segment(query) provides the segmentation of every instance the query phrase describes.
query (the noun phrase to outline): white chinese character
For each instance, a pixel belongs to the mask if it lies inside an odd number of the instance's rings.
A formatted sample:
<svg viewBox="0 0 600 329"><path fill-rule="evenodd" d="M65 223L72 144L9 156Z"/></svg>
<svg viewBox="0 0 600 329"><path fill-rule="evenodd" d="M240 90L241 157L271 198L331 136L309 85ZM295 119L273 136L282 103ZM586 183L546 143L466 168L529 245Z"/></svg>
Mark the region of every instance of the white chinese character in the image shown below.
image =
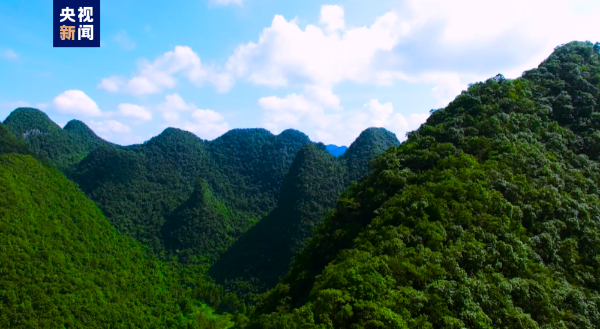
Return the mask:
<svg viewBox="0 0 600 329"><path fill-rule="evenodd" d="M82 36L84 38L88 38L89 40L93 40L93 25L80 25L80 27L78 29L78 40L81 40Z"/></svg>
<svg viewBox="0 0 600 329"><path fill-rule="evenodd" d="M74 22L76 21L70 17L73 16L75 16L74 9L72 9L68 7L61 9L61 13L60 16L63 17L60 21L61 22L63 22L68 19L69 21Z"/></svg>
<svg viewBox="0 0 600 329"><path fill-rule="evenodd" d="M93 16L93 7L79 7L78 12L79 10L79 16L78 14L79 20L79 22L93 22L93 18L90 17Z"/></svg>

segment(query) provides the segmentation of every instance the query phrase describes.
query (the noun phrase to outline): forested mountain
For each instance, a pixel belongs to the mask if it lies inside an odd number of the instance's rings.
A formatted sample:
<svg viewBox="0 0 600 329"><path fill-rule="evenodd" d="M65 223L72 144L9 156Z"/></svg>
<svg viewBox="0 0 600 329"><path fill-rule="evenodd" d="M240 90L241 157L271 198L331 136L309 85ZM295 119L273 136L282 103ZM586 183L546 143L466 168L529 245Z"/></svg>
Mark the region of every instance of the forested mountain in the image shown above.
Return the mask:
<svg viewBox="0 0 600 329"><path fill-rule="evenodd" d="M202 282L202 276L183 272L177 264L158 261L156 257L146 253L140 244L128 236L119 234L104 217L96 205L82 194L75 184L69 181L57 170L43 165L32 157L14 153L0 156L0 292L0 328L226 328L232 325L231 317L214 315L199 301L203 299L218 301L219 291Z"/></svg>
<svg viewBox="0 0 600 329"><path fill-rule="evenodd" d="M11 153L28 154L30 152L27 146L22 139L16 138L11 132L4 124L0 123L0 155L5 154Z"/></svg>
<svg viewBox="0 0 600 329"><path fill-rule="evenodd" d="M358 138L354 141L346 151L340 158L344 160L348 168L349 178L352 181L358 181L367 173L371 171L370 163L374 158L393 146L397 146L399 142L396 136L392 133L383 128L368 128L360 134Z"/></svg>
<svg viewBox="0 0 600 329"><path fill-rule="evenodd" d="M142 144L123 147L103 141L81 122L73 120L62 129L54 123L41 111L27 108L18 108L5 121L6 126L18 136L17 142L27 144L37 156L47 158L79 185L83 192L97 204L104 214L119 231L131 235L159 254L176 255L183 264L212 264L240 236L256 223L275 209L280 198L280 188L299 149L312 143L306 135L296 130L287 130L276 136L264 129L235 129L212 141L204 141L191 133L174 128L167 128L161 134ZM398 141L392 133L379 129L364 132L353 145L351 155L344 163L353 168L351 176L355 179L368 171L368 162L377 154ZM324 210L310 218L311 224L333 206L317 197L313 200ZM334 199L347 184L347 171L340 172L341 178L332 194ZM271 274L276 280L286 269L290 257L286 257L287 261L276 275Z"/></svg>
<svg viewBox="0 0 600 329"><path fill-rule="evenodd" d="M93 150L101 146L113 146L99 137L82 122L77 120L72 120L62 129L56 124L43 112L32 108L19 108L15 110L5 119L4 124L15 136L22 137L33 153L49 159L63 172L67 172Z"/></svg>
<svg viewBox="0 0 600 329"><path fill-rule="evenodd" d="M280 276L286 272L292 257L302 246L306 238L310 237L314 226L334 205L341 192L347 185L347 172L343 162L339 161L325 150L315 145L306 145L298 152L292 165L282 184L277 207L267 216L254 226L223 254L219 260L210 270L209 274L219 282L239 293L254 292L262 292L275 286Z"/></svg>
<svg viewBox="0 0 600 329"><path fill-rule="evenodd" d="M317 228L316 235L295 259L289 271L277 287L265 294L249 328L598 328L600 323L600 200L598 196L600 177L598 138L600 123L600 44L573 42L557 48L538 68L525 72L520 79L508 80L500 76L472 85L445 108L433 112L426 124L409 134L407 141L387 151L375 161L373 172L342 196L335 209Z"/></svg>
<svg viewBox="0 0 600 329"><path fill-rule="evenodd" d="M240 235L275 207L281 182L299 148L311 142L307 136L297 131L288 130L276 136L263 129L234 129L213 141L204 141L192 134L178 129L168 128L158 136L143 144L124 148L106 147L98 148L77 165L72 176L86 194L99 205L107 217L120 231L129 233L158 252L164 251L177 256L186 263L211 263Z"/></svg>
<svg viewBox="0 0 600 329"><path fill-rule="evenodd" d="M239 294L250 292L262 292L275 286L280 276L284 274L288 268L292 257L303 247L306 240L312 236L313 229L334 206L341 192L347 188L351 180L364 176L369 170L369 161L390 147L400 144L394 134L382 128L368 128L351 145L346 155L337 159L329 153L324 145L306 145L297 154L282 184L277 207L244 235L226 252L210 270L209 274L219 282Z"/></svg>
<svg viewBox="0 0 600 329"><path fill-rule="evenodd" d="M342 156L336 157L298 131L288 130L276 136L263 129L235 129L213 141L204 141L190 133L171 127L144 144L122 147L103 141L81 122L72 121L62 130L38 109L16 109L0 126L0 327L148 327L215 328L233 326L234 316L213 314L201 301L223 310L244 311L246 306L205 277L206 272L241 296L275 287L261 296L247 295L257 306L249 308L250 321L238 314L238 328L600 328L600 43L573 42L557 48L542 64L511 81L501 75L472 85L445 108L433 111L427 122L400 144L394 134L378 127L365 130ZM73 181L97 206L85 197L53 164Z"/></svg>

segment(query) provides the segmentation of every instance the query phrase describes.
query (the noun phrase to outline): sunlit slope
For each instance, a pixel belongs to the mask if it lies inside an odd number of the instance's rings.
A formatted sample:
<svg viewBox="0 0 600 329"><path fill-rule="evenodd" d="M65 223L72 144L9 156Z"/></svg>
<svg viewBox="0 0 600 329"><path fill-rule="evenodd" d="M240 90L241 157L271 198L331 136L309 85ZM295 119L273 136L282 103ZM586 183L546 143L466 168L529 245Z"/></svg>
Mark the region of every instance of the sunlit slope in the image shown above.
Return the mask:
<svg viewBox="0 0 600 329"><path fill-rule="evenodd" d="M378 158L370 175L341 198L334 213L325 219L306 249L302 251L281 283L264 297L251 328L597 328L600 324L600 198L599 137L600 119L600 44L574 42L558 48L538 68L527 72L519 79L507 80L500 76L472 85L445 108L435 111L423 126L408 136L408 140Z"/></svg>
<svg viewBox="0 0 600 329"><path fill-rule="evenodd" d="M48 168L29 156L11 154L0 156L0 253L0 328L191 328L208 323L199 304L191 299L187 290L179 284L177 268L160 262L146 254L139 244L129 237L119 234L103 216L99 209L79 191L75 184L69 181L57 170Z"/></svg>
<svg viewBox="0 0 600 329"><path fill-rule="evenodd" d="M86 125L82 121L74 120L68 122L63 129L55 123L43 112L39 110L31 108L19 108L15 110L5 119L4 124L13 134L21 139L31 150L35 154L41 157L49 159L55 165L63 172L69 172L73 166L95 149L102 146L116 146L100 138Z"/></svg>

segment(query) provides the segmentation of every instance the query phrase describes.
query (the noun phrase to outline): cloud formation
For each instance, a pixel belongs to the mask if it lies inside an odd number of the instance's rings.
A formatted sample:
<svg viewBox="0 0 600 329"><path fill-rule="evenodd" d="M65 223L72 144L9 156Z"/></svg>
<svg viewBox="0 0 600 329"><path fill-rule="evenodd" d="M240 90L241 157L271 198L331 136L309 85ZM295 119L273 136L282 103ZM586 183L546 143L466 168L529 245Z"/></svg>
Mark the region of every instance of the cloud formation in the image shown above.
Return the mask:
<svg viewBox="0 0 600 329"><path fill-rule="evenodd" d="M112 77L102 79L100 83L97 86L98 88L106 90L110 92L117 92L125 85L126 81L123 77L114 76L110 76Z"/></svg>
<svg viewBox="0 0 600 329"><path fill-rule="evenodd" d="M176 76L182 76L186 78L195 85L201 86L207 81L215 86L217 90L221 92L226 91L230 88L232 83L228 75L221 73L217 73L213 67L203 65L199 57L190 47L184 46L176 46L173 50L159 56L151 62L146 59L142 59L138 61L138 72L132 78L125 82L123 78L117 76L113 76L103 79L98 87L112 92L123 91L135 95L142 95L159 93L166 89L173 89L177 84L177 80Z"/></svg>
<svg viewBox="0 0 600 329"><path fill-rule="evenodd" d="M127 103L123 103L118 105L119 115L136 119L143 121L148 121L152 119L152 113L142 106Z"/></svg>
<svg viewBox="0 0 600 329"><path fill-rule="evenodd" d="M114 120L110 120L98 121L90 120L88 123L90 127L96 134L105 139L110 140L116 136L120 139L132 139L132 136L127 136L131 131L130 127L118 121Z"/></svg>
<svg viewBox="0 0 600 329"><path fill-rule="evenodd" d="M65 114L87 116L100 116L103 114L95 102L82 91L78 90L68 90L53 98L53 104L58 113Z"/></svg>
<svg viewBox="0 0 600 329"><path fill-rule="evenodd" d="M187 103L179 94L175 93L165 96L165 101L156 106L159 111L162 112L162 116L167 126L180 128L191 132L204 139L214 139L229 130L229 126L222 115L210 109L199 109L192 103ZM187 119L180 117L186 113L191 113Z"/></svg>
<svg viewBox="0 0 600 329"><path fill-rule="evenodd" d="M347 144L349 137L335 137L352 135L352 140L360 130L372 125L381 125L399 134L399 138L425 120L429 107L421 113L406 114L394 110L391 103L380 103L375 95L366 95L363 108L343 108L344 100L333 92L336 86L345 83L369 85L395 85L398 81L426 86L439 107L445 106L472 82L480 81L500 73L512 78L519 76L521 72L537 65L558 45L573 40L600 40L600 2L589 0L567 1L509 0L499 3L471 0L403 0L364 26L354 26L345 19L344 7L336 5L321 6L319 20L313 24L301 24L299 19L275 15L270 24L260 32L255 40L239 44L221 66L206 65L190 47L178 46L151 61L140 60L137 71L129 80L113 76L102 80L99 87L111 91L122 91L137 95L158 93L175 88L181 78L197 85L212 84L220 92L228 92L237 82L286 90L281 96L274 92L261 95L256 103L263 112L263 126L275 132L291 127L300 129L321 140ZM183 112L192 113L198 109L172 92L158 108L166 122L179 122ZM221 0L212 2L223 4L242 3L242 1Z"/></svg>

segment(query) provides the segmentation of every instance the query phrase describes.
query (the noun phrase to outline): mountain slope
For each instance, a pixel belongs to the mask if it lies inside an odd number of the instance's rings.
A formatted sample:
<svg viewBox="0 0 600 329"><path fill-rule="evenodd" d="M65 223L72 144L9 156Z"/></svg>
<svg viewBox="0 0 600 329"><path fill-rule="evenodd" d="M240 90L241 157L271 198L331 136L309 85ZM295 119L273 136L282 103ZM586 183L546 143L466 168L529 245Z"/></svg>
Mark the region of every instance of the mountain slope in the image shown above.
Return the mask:
<svg viewBox="0 0 600 329"><path fill-rule="evenodd" d="M52 161L61 171L67 172L93 150L101 146L114 146L99 137L82 122L77 120L72 120L62 129L57 125L43 112L32 108L17 108L5 119L4 124L15 136L23 138L33 153L48 159Z"/></svg>
<svg viewBox="0 0 600 329"><path fill-rule="evenodd" d="M371 171L370 161L391 147L399 145L399 142L396 135L383 128L368 128L362 132L359 136L350 146L340 158L345 161L348 168L349 177L351 181L358 181L366 174Z"/></svg>
<svg viewBox="0 0 600 329"><path fill-rule="evenodd" d="M277 207L244 235L211 267L209 274L219 283L241 295L248 292L263 292L275 286L278 280L287 270L292 258L305 244L307 239L313 236L313 229L335 205L341 192L347 188L351 180L355 180L363 176L370 170L369 164L372 159L392 146L397 145L398 141L394 134L382 128L368 128L351 145L347 155L337 158L329 154L322 144L304 146L297 154L282 184Z"/></svg>
<svg viewBox="0 0 600 329"><path fill-rule="evenodd" d="M25 154L29 154L30 152L26 144L21 140L15 137L11 132L4 124L0 123L0 155L4 154L13 153Z"/></svg>
<svg viewBox="0 0 600 329"><path fill-rule="evenodd" d="M173 251L185 263L195 262L191 259L195 256L204 256L208 258L206 262L214 262L219 254L223 252L231 245L233 238L224 233L231 231L231 226L235 224L231 222L231 211L214 196L206 181L202 181L196 187L189 199L170 214L162 228L166 249Z"/></svg>
<svg viewBox="0 0 600 329"><path fill-rule="evenodd" d="M4 328L48 328L67 327L81 328L169 327L176 328L201 327L212 328L229 326L227 319L209 319L203 307L190 296L189 289L180 284L178 269L171 264L162 263L146 253L137 242L126 236L118 234L95 205L82 194L76 186L55 169L50 169L29 156L10 154L0 157L0 268L0 326Z"/></svg>
<svg viewBox="0 0 600 329"><path fill-rule="evenodd" d="M212 261L238 237L263 216L275 207L280 185L298 149L310 141L306 135L296 131L285 131L277 136L263 129L235 129L211 142L205 141L188 132L173 128L169 128L144 144L127 147L122 149L109 147L98 148L77 165L72 176L86 194L95 201L119 231L130 234L158 252L165 251L187 262ZM227 209L227 218L222 218L219 212L213 212L214 208L204 203L210 199L210 203ZM186 227L194 227L200 231L188 231ZM211 227L211 233L203 232L203 228Z"/></svg>
<svg viewBox="0 0 600 329"><path fill-rule="evenodd" d="M217 263L208 272L219 283L224 284L239 293L248 292L263 292L276 284L280 276L287 270L292 256L301 249L306 239L311 236L313 228L334 205L343 188L347 185L345 166L326 151L315 145L310 144L303 147L297 154L283 182L277 207L267 216L254 226L223 254Z"/></svg>
<svg viewBox="0 0 600 329"><path fill-rule="evenodd" d="M600 171L595 137L600 121L600 44L574 42L560 47L536 69L527 72L519 79L507 80L499 76L471 86L444 109L438 110L399 147L391 149L375 161L373 172L340 199L333 214L319 227L316 235L294 261L290 270L278 286L265 296L250 327L259 328L597 328L600 321L600 263L598 257L600 250L600 202L598 198Z"/></svg>

